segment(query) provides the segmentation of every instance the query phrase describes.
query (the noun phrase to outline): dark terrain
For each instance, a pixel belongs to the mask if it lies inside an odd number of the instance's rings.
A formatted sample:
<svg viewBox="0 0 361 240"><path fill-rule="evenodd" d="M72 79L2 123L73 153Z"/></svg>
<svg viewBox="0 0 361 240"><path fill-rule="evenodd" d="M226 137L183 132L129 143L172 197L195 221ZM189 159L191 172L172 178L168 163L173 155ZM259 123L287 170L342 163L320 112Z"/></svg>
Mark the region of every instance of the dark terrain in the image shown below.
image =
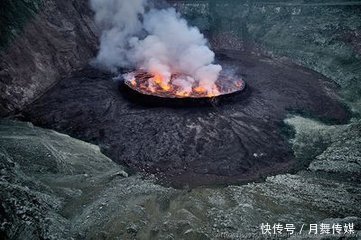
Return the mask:
<svg viewBox="0 0 361 240"><path fill-rule="evenodd" d="M84 68L97 53L99 33L87 0L72 1L68 0L6 0L0 3L0 116L24 115L28 120L36 120L36 124L58 130L100 145L112 159L103 155L98 147L52 130L35 127L32 123L0 119L0 239L80 239L185 239L189 240L234 239L264 239L259 227L263 223L293 223L298 230L306 225L301 235L285 235L269 237L273 239L361 239L361 19L361 2L357 0L324 0L320 1L298 0L263 1L233 0L169 0L192 25L199 27L209 40L223 66L236 66L238 73L248 84L247 90L240 94L213 102L156 101L133 96L111 80L113 75L90 68ZM355 223L356 235L327 235L309 236L307 226L312 223ZM192 185L236 182L261 177L263 181L255 183L176 189L157 184L153 179L144 179L143 174L131 174L142 170L156 173L161 179L179 186L183 182ZM236 51L252 51L287 60L277 60ZM352 112L352 117L348 122L348 111L336 100L340 96ZM129 164L133 171L111 160ZM286 172L265 177L267 172ZM297 113L284 119L288 112ZM285 132L290 138L283 138Z"/></svg>
<svg viewBox="0 0 361 240"><path fill-rule="evenodd" d="M129 100L112 79L113 75L89 68L75 73L72 77L64 79L24 111L25 120L30 121L39 126L53 129L83 140L99 144L103 152L116 162L123 163L135 171L139 171L154 174L162 181L177 186L191 186L236 183L263 178L267 175L284 172L297 168L291 148L282 132L283 122L289 112L300 112L316 118L344 124L348 119L348 112L338 100L336 92L337 87L322 75L284 60L279 60L233 51L218 53L218 59L222 65L235 68L237 73L247 82L246 90L225 102L215 103L209 106L189 106L177 107L149 105Z"/></svg>

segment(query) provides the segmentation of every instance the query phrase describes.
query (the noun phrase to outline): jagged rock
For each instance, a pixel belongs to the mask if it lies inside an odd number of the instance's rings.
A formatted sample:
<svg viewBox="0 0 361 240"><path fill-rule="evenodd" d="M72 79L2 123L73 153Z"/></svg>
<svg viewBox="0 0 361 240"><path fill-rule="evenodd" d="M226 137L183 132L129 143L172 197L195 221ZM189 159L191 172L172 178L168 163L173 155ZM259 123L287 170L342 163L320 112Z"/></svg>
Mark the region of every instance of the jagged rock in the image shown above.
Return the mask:
<svg viewBox="0 0 361 240"><path fill-rule="evenodd" d="M92 57L96 54L97 36L97 30L93 21L93 14L88 6L88 0L74 1L50 0L52 1L39 1L32 12L33 16L28 18L25 23L17 23L29 9L12 9L16 12L19 11L18 18L14 17L9 19L10 23L9 28L16 24L20 25L24 24L23 29L9 42L8 47L0 51L0 116L21 109L38 97L62 78L71 74L74 70L82 67L87 64ZM30 4L24 3L25 7L30 8ZM2 11L6 11L7 4ZM24 1L20 0L19 3Z"/></svg>
<svg viewBox="0 0 361 240"><path fill-rule="evenodd" d="M218 103L215 101L207 106L168 106L169 99L158 99L159 105L147 100L142 101L142 96L129 97L124 86L118 87L117 83L112 81L112 75L89 67L62 81L23 112L24 119L42 127L50 128L90 142L100 144L104 153L118 163L125 164L135 171L153 174L163 182L181 187L205 185L238 183L252 180L263 179L268 175L287 171L294 168L294 158L289 144L282 133L283 120L290 110L303 112L315 117L343 123L349 119L349 113L337 96L337 88L321 75L289 62L237 51L221 51L218 57L224 68L234 70L235 78L242 77L248 85L244 91ZM326 103L320 106L320 102Z"/></svg>
<svg viewBox="0 0 361 240"><path fill-rule="evenodd" d="M299 228L302 224L319 223L343 223L354 222L358 234L349 239L360 239L360 204L361 200L360 177L360 124L357 119L346 125L327 125L297 117L285 121L295 128L295 138L290 142L298 163L303 170L297 173L278 175L267 178L264 182L220 187L177 190L160 186L153 181L137 175L128 176L127 170L111 161L99 152L97 147L55 132L34 127L30 124L16 122L0 121L0 239L208 239L261 239L260 223L294 223ZM358 1L262 1L208 1L217 5L210 10L204 0L181 5L181 10L209 36L213 47L254 51L256 56L260 51L259 46L272 55L284 56L323 74L341 85L353 111L360 111L360 20ZM51 85L88 61L95 53L96 38L93 24L85 1L48 1L37 16L25 26L23 35L19 35L6 51L0 54L0 114L20 109L43 93ZM338 236L316 236L311 239L345 239ZM310 239L305 232L302 236L293 236L289 239ZM115 107L113 101L106 101L105 110ZM251 155L257 159L264 156L256 152ZM61 114L54 116L61 123ZM98 135L104 137L105 132L100 130ZM325 91L334 98L332 91Z"/></svg>
<svg viewBox="0 0 361 240"><path fill-rule="evenodd" d="M329 172L326 167L315 172L311 169L294 174L279 175L267 178L265 182L236 186L205 188L197 188L190 191L162 187L137 175L126 177L113 177L119 173L123 173L124 169L100 153L97 147L55 132L34 127L30 124L5 121L1 121L0 128L1 176L0 180L1 220L1 234L10 238L23 239L185 239L259 239L264 237L260 230L261 223L292 223L299 228L302 224L325 223L354 223L356 232L360 232L361 192L359 178L345 178L340 171ZM327 129L330 137L329 149L336 143L348 145L348 141L341 141L344 137L339 131L351 130L361 124L357 123L340 126L327 126L314 121L296 117L286 121L297 129L293 142L307 142L314 137L312 129ZM289 239L308 239L306 229L301 236L293 236ZM347 153L340 161L349 162ZM354 153L359 154L361 148L355 148ZM352 140L356 135L347 134ZM311 135L301 136L305 132ZM314 239L323 239L322 235ZM280 239L287 239L286 234Z"/></svg>
<svg viewBox="0 0 361 240"><path fill-rule="evenodd" d="M289 58L293 61L316 71L338 83L342 88L345 97L354 111L361 112L361 104L360 97L361 56L361 37L360 2L340 0L308 1L304 0L272 1L225 0L221 1L208 0L168 0L188 18L191 24L198 26L208 37L214 49L240 49L248 51L262 52L266 51L269 55Z"/></svg>

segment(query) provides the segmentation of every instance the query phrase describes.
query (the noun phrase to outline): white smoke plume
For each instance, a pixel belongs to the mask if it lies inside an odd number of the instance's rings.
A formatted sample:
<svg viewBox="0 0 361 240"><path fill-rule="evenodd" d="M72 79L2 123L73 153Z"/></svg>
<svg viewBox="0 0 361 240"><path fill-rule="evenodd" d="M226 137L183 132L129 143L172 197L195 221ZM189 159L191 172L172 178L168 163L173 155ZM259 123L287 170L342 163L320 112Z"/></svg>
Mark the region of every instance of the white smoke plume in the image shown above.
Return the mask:
<svg viewBox="0 0 361 240"><path fill-rule="evenodd" d="M207 45L207 41L198 28L189 26L187 22L180 15L174 8L146 10L147 6L147 0L91 0L91 6L95 14L95 19L102 31L100 42L100 50L96 59L96 63L112 71L116 71L120 67L132 67L144 70L148 72L161 74L166 81L170 81L171 73L180 73L190 76L177 79L174 83L187 92L191 90L192 85L196 82L210 93L223 67L213 64L215 55Z"/></svg>

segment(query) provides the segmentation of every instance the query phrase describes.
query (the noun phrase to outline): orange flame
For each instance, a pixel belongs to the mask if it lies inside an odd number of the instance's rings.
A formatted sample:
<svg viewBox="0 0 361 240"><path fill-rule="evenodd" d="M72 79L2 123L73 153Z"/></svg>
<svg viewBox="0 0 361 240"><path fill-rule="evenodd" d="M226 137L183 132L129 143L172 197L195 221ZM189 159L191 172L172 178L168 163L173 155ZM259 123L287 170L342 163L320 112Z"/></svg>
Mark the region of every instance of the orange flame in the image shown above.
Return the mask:
<svg viewBox="0 0 361 240"><path fill-rule="evenodd" d="M153 79L156 84L160 86L163 90L167 92L171 90L172 89L171 85L168 84L165 80L161 74L155 73Z"/></svg>
<svg viewBox="0 0 361 240"><path fill-rule="evenodd" d="M196 93L200 94L204 94L208 91L206 89L200 86L197 87L193 89Z"/></svg>
<svg viewBox="0 0 361 240"><path fill-rule="evenodd" d="M214 86L212 90L212 92L208 92L207 96L210 97L215 97L221 94L217 86Z"/></svg>
<svg viewBox="0 0 361 240"><path fill-rule="evenodd" d="M185 77L184 75L175 73L171 75L170 79L167 79L161 74L157 72L147 73L148 72L139 71L133 76L128 80L129 84L132 88L140 90L140 92L144 93L148 93L160 96L168 96L173 97L175 96L180 98L195 97L199 98L202 97L208 97L210 98L240 90L244 87L244 82L241 80L235 81L231 79L225 79L226 84L221 85L220 81L212 85L206 86L198 85L195 81L193 84L192 89L187 89L187 91L173 82L180 77Z"/></svg>
<svg viewBox="0 0 361 240"><path fill-rule="evenodd" d="M175 93L177 94L176 95L179 97L186 97L190 96L190 93L189 92L179 91Z"/></svg>

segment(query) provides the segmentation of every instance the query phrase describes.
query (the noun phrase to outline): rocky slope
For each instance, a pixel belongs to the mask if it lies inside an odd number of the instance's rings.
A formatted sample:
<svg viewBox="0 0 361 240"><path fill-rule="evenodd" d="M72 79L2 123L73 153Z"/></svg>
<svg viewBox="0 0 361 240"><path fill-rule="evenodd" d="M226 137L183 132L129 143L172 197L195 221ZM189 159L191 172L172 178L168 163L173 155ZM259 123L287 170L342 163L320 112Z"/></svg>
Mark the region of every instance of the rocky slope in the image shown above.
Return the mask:
<svg viewBox="0 0 361 240"><path fill-rule="evenodd" d="M73 71L84 66L95 55L97 42L96 30L92 18L92 13L88 7L88 0L74 1L61 1L55 0L30 2L21 0L14 3L7 1L2 2L4 15L4 24L8 24L1 27L3 35L1 37L0 64L0 116L21 109L26 105L38 97L59 80L69 75Z"/></svg>
<svg viewBox="0 0 361 240"><path fill-rule="evenodd" d="M207 34L213 48L222 49L240 49L254 51L254 45L262 52L267 52L270 56L286 57L297 63L319 72L339 84L343 90L343 95L355 112L361 113L361 89L360 85L361 67L361 3L357 0L336 0L314 1L301 0L279 1L268 1L256 0L252 1L242 0L238 1L232 0L219 1L215 0L170 0L189 20Z"/></svg>
<svg viewBox="0 0 361 240"><path fill-rule="evenodd" d="M253 239L262 239L260 223L294 223L299 231L302 224L321 223L344 223L353 222L358 233L348 239L360 239L361 221L361 144L361 123L356 113L350 123L341 125L326 124L300 117L291 116L284 122L293 128L294 138L290 141L297 163L304 166L303 170L292 174L282 174L266 178L264 182L220 187L200 187L193 189L177 190L155 184L154 176L142 177L113 162L99 151L98 147L49 130L40 129L31 124L0 120L0 239ZM286 57L321 73L336 82L342 87L348 102L355 112L360 112L360 3L354 0L342 1L329 0L325 1L245 1L225 0L179 1L171 1L194 23L210 36L213 47L220 49L255 49L277 56ZM5 31L11 38L9 45L2 49L0 55L0 111L2 115L22 108L37 98L52 85L86 63L96 53L96 33L86 1L7 1L0 3L11 2L16 10L19 3L25 4L27 17ZM305 230L301 236L278 236L285 239L310 239ZM326 236L314 236L312 239L345 239L344 236ZM61 123L62 111L53 117ZM95 129L97 134L104 137L105 132ZM104 96L95 96L95 100L104 100ZM87 116L93 117L91 106ZM104 107L113 108L111 102ZM0 27L2 39L4 30Z"/></svg>
<svg viewBox="0 0 361 240"><path fill-rule="evenodd" d="M227 101L216 103L217 99L207 106L167 106L170 100L166 99L159 100L159 105L153 105L149 99L142 101L140 96L129 98L125 89L119 89L117 84L112 81L112 75L91 68L80 71L70 78L63 79L60 83L22 112L24 119L42 127L53 129L80 139L100 145L103 152L116 162L127 165L135 171L155 174L165 183L182 187L187 185L192 186L237 183L260 179L271 174L288 171L295 167L293 153L281 131L282 121L290 111L306 113L313 117L344 123L348 121L349 115L337 96L337 87L321 75L287 61L280 61L264 56L259 56L237 51L223 51L217 56L222 66L235 72L235 76L242 77L248 83L244 92L229 97Z"/></svg>
<svg viewBox="0 0 361 240"><path fill-rule="evenodd" d="M300 154L307 150L313 157L308 169L295 174L279 175L267 178L264 183L250 183L246 185L211 188L197 188L188 191L162 187L154 183L152 179L143 179L137 175L128 176L124 169L100 153L97 147L55 132L34 127L27 123L0 121L0 163L1 175L0 182L1 216L0 238L19 239L210 239L263 239L260 228L261 223L293 223L299 230L303 224L320 223L354 223L356 232L361 230L361 190L359 181L361 169L361 124L357 122L348 125L336 126L329 126L299 117L291 117L286 122L295 128L296 132L293 144L296 153ZM291 236L290 239L309 239L307 226L301 235ZM341 236L327 236L320 235L311 239L345 239ZM322 148L310 148L314 143L314 138L325 143ZM359 239L356 234L346 239ZM289 237L284 235L278 238L285 239Z"/></svg>
<svg viewBox="0 0 361 240"><path fill-rule="evenodd" d="M213 48L220 49L255 50L254 45L271 55L286 57L321 73L343 86L344 95L356 112L361 112L359 98L355 99L355 95L360 96L359 80L361 59L360 35L361 27L359 19L361 9L359 1L307 1L303 0L283 1L239 1L227 0L222 2L211 0L167 0L176 7L195 25L199 27L209 37ZM52 85L62 78L69 75L74 69L81 68L96 54L97 34L88 5L88 0L74 1L62 1L56 0L44 1L38 0L29 2L23 0L15 2L6 0L1 3L4 13L1 18L0 57L0 115L21 109L45 92Z"/></svg>

